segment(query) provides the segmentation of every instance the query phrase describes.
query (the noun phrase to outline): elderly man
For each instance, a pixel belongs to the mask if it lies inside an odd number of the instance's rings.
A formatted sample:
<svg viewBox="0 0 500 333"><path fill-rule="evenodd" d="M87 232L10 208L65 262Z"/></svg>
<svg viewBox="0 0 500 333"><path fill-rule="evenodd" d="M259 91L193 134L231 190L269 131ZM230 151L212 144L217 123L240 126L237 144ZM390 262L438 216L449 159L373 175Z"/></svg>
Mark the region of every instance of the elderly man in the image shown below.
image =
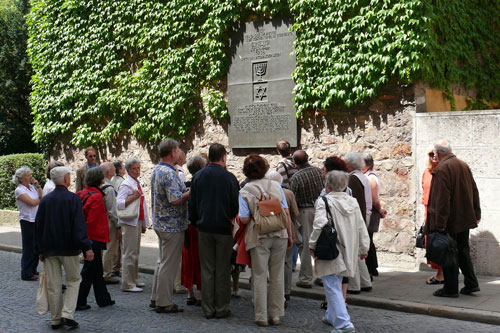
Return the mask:
<svg viewBox="0 0 500 333"><path fill-rule="evenodd" d="M231 220L237 215L239 206L238 202L239 192L239 185L236 177L225 169L227 153L223 145L217 143L210 145L208 157L210 164L196 173L192 181L189 202L189 219L199 230L199 253L201 268L202 299L201 305L206 318L223 318L232 315L228 308L231 297L230 281L231 265L231 260L233 241L231 230Z"/></svg>
<svg viewBox="0 0 500 333"><path fill-rule="evenodd" d="M457 241L458 257L458 266L443 267L444 279L444 287L435 291L432 295L440 297L458 297L459 280L458 282L459 267L464 277L465 287L460 290L460 294L469 295L480 290L479 286L470 257L469 238L469 230L477 227L481 217L480 201L477 187L470 169L466 163L455 156L452 152L450 144L445 140L440 140L434 143L434 152L437 156L439 163L433 171L425 231L428 234L432 232L447 232Z"/></svg>
<svg viewBox="0 0 500 333"><path fill-rule="evenodd" d="M159 240L159 256L153 279L153 285L150 306L155 308L156 313L171 313L182 312L184 309L173 303L172 296L175 280L181 260L185 231L188 227L187 214L187 200L189 196L189 192L177 173L175 164L179 157L180 151L178 142L172 139L166 139L159 144L159 152L162 161L154 168L151 180L151 193L153 226Z"/></svg>
<svg viewBox="0 0 500 333"><path fill-rule="evenodd" d="M74 317L81 278L79 270L79 254L84 251L85 260L92 261L94 254L91 248L92 243L87 236L87 229L81 201L78 195L67 190L71 183L70 168L66 167L56 167L51 170L51 178L56 186L55 190L42 198L36 215L35 226L36 246L40 254L40 259L45 262L45 269L47 280L49 309L51 313L51 329L57 329L64 325L74 328L78 326L78 322L74 321ZM64 267L67 287L64 302L62 298L62 273L61 266Z"/></svg>
<svg viewBox="0 0 500 333"><path fill-rule="evenodd" d="M97 156L95 148L89 147L84 150L84 155L87 161L84 165L77 170L76 177L76 192L78 192L86 188L85 177L85 175L88 169L96 167L99 165L96 161Z"/></svg>
<svg viewBox="0 0 500 333"><path fill-rule="evenodd" d="M369 180L361 171L364 166L363 156L359 153L353 152L349 152L344 157L350 177L348 185L352 192L352 196L357 200L365 225L369 220L368 207L372 208L372 197ZM359 259L356 271L354 277L349 279L349 284L347 293L358 294L362 291L372 291L372 285L370 275L364 259Z"/></svg>
<svg viewBox="0 0 500 333"><path fill-rule="evenodd" d="M299 247L301 264L299 275L299 279L295 285L302 288L312 288L313 273L312 262L308 247L309 239L312 228L315 212L314 205L324 186L324 182L321 169L317 167L311 166L308 162L308 156L306 152L302 150L297 150L293 155L293 159L299 170L290 178L290 190L294 193L299 211L298 221L301 228L303 244Z"/></svg>
<svg viewBox="0 0 500 333"><path fill-rule="evenodd" d="M104 183L101 188L101 189L104 194L103 198L107 213L109 229L109 237L110 241L106 244L106 250L103 257L103 276L106 284L116 284L120 282L118 278L112 276L113 271L113 267L116 261L117 256L119 256L119 243L121 239L121 228L118 222L116 207L116 192L110 180L115 176L115 166L110 162L104 162L101 166L104 176Z"/></svg>
<svg viewBox="0 0 500 333"><path fill-rule="evenodd" d="M294 162L291 154L291 150L290 143L285 140L279 140L276 144L276 149L279 154L283 157L283 160L279 162L277 168L276 166L276 171L279 172L282 177L282 187L287 189L291 186L289 185L291 177L296 173L297 167Z"/></svg>

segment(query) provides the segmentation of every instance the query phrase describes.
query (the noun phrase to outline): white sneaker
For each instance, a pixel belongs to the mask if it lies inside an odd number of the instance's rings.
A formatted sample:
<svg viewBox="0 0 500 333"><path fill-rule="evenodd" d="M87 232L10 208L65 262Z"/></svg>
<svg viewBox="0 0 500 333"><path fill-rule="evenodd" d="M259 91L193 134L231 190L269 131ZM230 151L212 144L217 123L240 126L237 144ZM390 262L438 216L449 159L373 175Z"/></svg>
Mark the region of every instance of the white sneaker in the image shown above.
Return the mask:
<svg viewBox="0 0 500 333"><path fill-rule="evenodd" d="M322 319L322 321L323 323L328 325L333 326L333 325L330 321L325 315Z"/></svg>
<svg viewBox="0 0 500 333"><path fill-rule="evenodd" d="M136 286L140 288L142 288L146 285L145 284L144 282L138 282L140 281L136 282Z"/></svg>
<svg viewBox="0 0 500 333"><path fill-rule="evenodd" d="M126 289L122 289L122 291L127 292L142 292L143 290L142 288L134 287L132 288Z"/></svg>
<svg viewBox="0 0 500 333"><path fill-rule="evenodd" d="M355 329L353 325L352 325L339 329L335 329L330 332L332 333L355 333Z"/></svg>

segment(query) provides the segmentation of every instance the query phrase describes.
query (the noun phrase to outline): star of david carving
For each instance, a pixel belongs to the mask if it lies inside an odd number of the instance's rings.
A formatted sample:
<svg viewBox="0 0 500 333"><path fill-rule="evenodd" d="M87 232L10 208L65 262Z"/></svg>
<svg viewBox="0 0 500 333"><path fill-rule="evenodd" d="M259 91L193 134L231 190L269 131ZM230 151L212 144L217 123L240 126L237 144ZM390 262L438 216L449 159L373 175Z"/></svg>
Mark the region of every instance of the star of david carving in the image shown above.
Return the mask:
<svg viewBox="0 0 500 333"><path fill-rule="evenodd" d="M256 93L255 97L260 100L262 101L263 99L267 97L267 87L261 86L259 86L256 91Z"/></svg>

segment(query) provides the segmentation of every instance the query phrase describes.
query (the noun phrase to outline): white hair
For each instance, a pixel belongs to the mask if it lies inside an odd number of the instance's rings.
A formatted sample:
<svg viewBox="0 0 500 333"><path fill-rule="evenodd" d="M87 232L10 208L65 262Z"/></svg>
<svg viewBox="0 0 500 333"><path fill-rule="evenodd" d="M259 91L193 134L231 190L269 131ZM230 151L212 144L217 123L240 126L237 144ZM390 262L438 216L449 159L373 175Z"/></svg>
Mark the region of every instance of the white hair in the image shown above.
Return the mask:
<svg viewBox="0 0 500 333"><path fill-rule="evenodd" d="M50 172L51 180L57 185L63 185L64 181L65 175L71 173L71 168L70 168L66 166L60 166L62 167L57 167L53 168Z"/></svg>
<svg viewBox="0 0 500 333"><path fill-rule="evenodd" d="M125 164L125 168L128 172L129 171L132 165L135 164L140 164L141 162L138 158L134 157L130 158L131 159L126 160Z"/></svg>
<svg viewBox="0 0 500 333"><path fill-rule="evenodd" d="M437 152L441 154L447 154L452 152L452 150L451 146L449 142L445 140L439 140L434 143L434 150Z"/></svg>
<svg viewBox="0 0 500 333"><path fill-rule="evenodd" d="M274 170L273 170L271 171L270 171L266 174L266 178L272 180L276 181L281 184L283 179L283 178L280 173Z"/></svg>
<svg viewBox="0 0 500 333"><path fill-rule="evenodd" d="M325 179L326 187L330 187L333 192L344 192L348 185L349 179L349 174L343 171L334 170L327 173Z"/></svg>
<svg viewBox="0 0 500 333"><path fill-rule="evenodd" d="M26 166L21 166L23 167L18 168L12 178L12 182L17 185L21 184L20 183L20 178L24 177L27 172L31 173L31 169L30 168Z"/></svg>
<svg viewBox="0 0 500 333"><path fill-rule="evenodd" d="M344 157L344 161L349 165L351 169L357 170L361 170L364 166L364 163L363 158L361 154L356 152L347 152Z"/></svg>

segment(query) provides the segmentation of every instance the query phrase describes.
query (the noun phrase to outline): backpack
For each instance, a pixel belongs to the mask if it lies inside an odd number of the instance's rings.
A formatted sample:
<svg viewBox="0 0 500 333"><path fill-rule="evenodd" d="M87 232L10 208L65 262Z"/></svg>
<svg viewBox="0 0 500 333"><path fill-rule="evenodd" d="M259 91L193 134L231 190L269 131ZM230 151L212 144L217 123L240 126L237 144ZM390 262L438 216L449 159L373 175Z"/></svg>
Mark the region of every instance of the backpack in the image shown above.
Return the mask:
<svg viewBox="0 0 500 333"><path fill-rule="evenodd" d="M258 199L256 210L256 214L253 215L256 231L260 235L282 230L287 228L288 224L288 218L285 211L282 207L279 199L270 197L269 190L266 193L262 192L258 193L254 192L252 187L248 187L247 191ZM270 180L269 182L269 188L273 184Z"/></svg>

